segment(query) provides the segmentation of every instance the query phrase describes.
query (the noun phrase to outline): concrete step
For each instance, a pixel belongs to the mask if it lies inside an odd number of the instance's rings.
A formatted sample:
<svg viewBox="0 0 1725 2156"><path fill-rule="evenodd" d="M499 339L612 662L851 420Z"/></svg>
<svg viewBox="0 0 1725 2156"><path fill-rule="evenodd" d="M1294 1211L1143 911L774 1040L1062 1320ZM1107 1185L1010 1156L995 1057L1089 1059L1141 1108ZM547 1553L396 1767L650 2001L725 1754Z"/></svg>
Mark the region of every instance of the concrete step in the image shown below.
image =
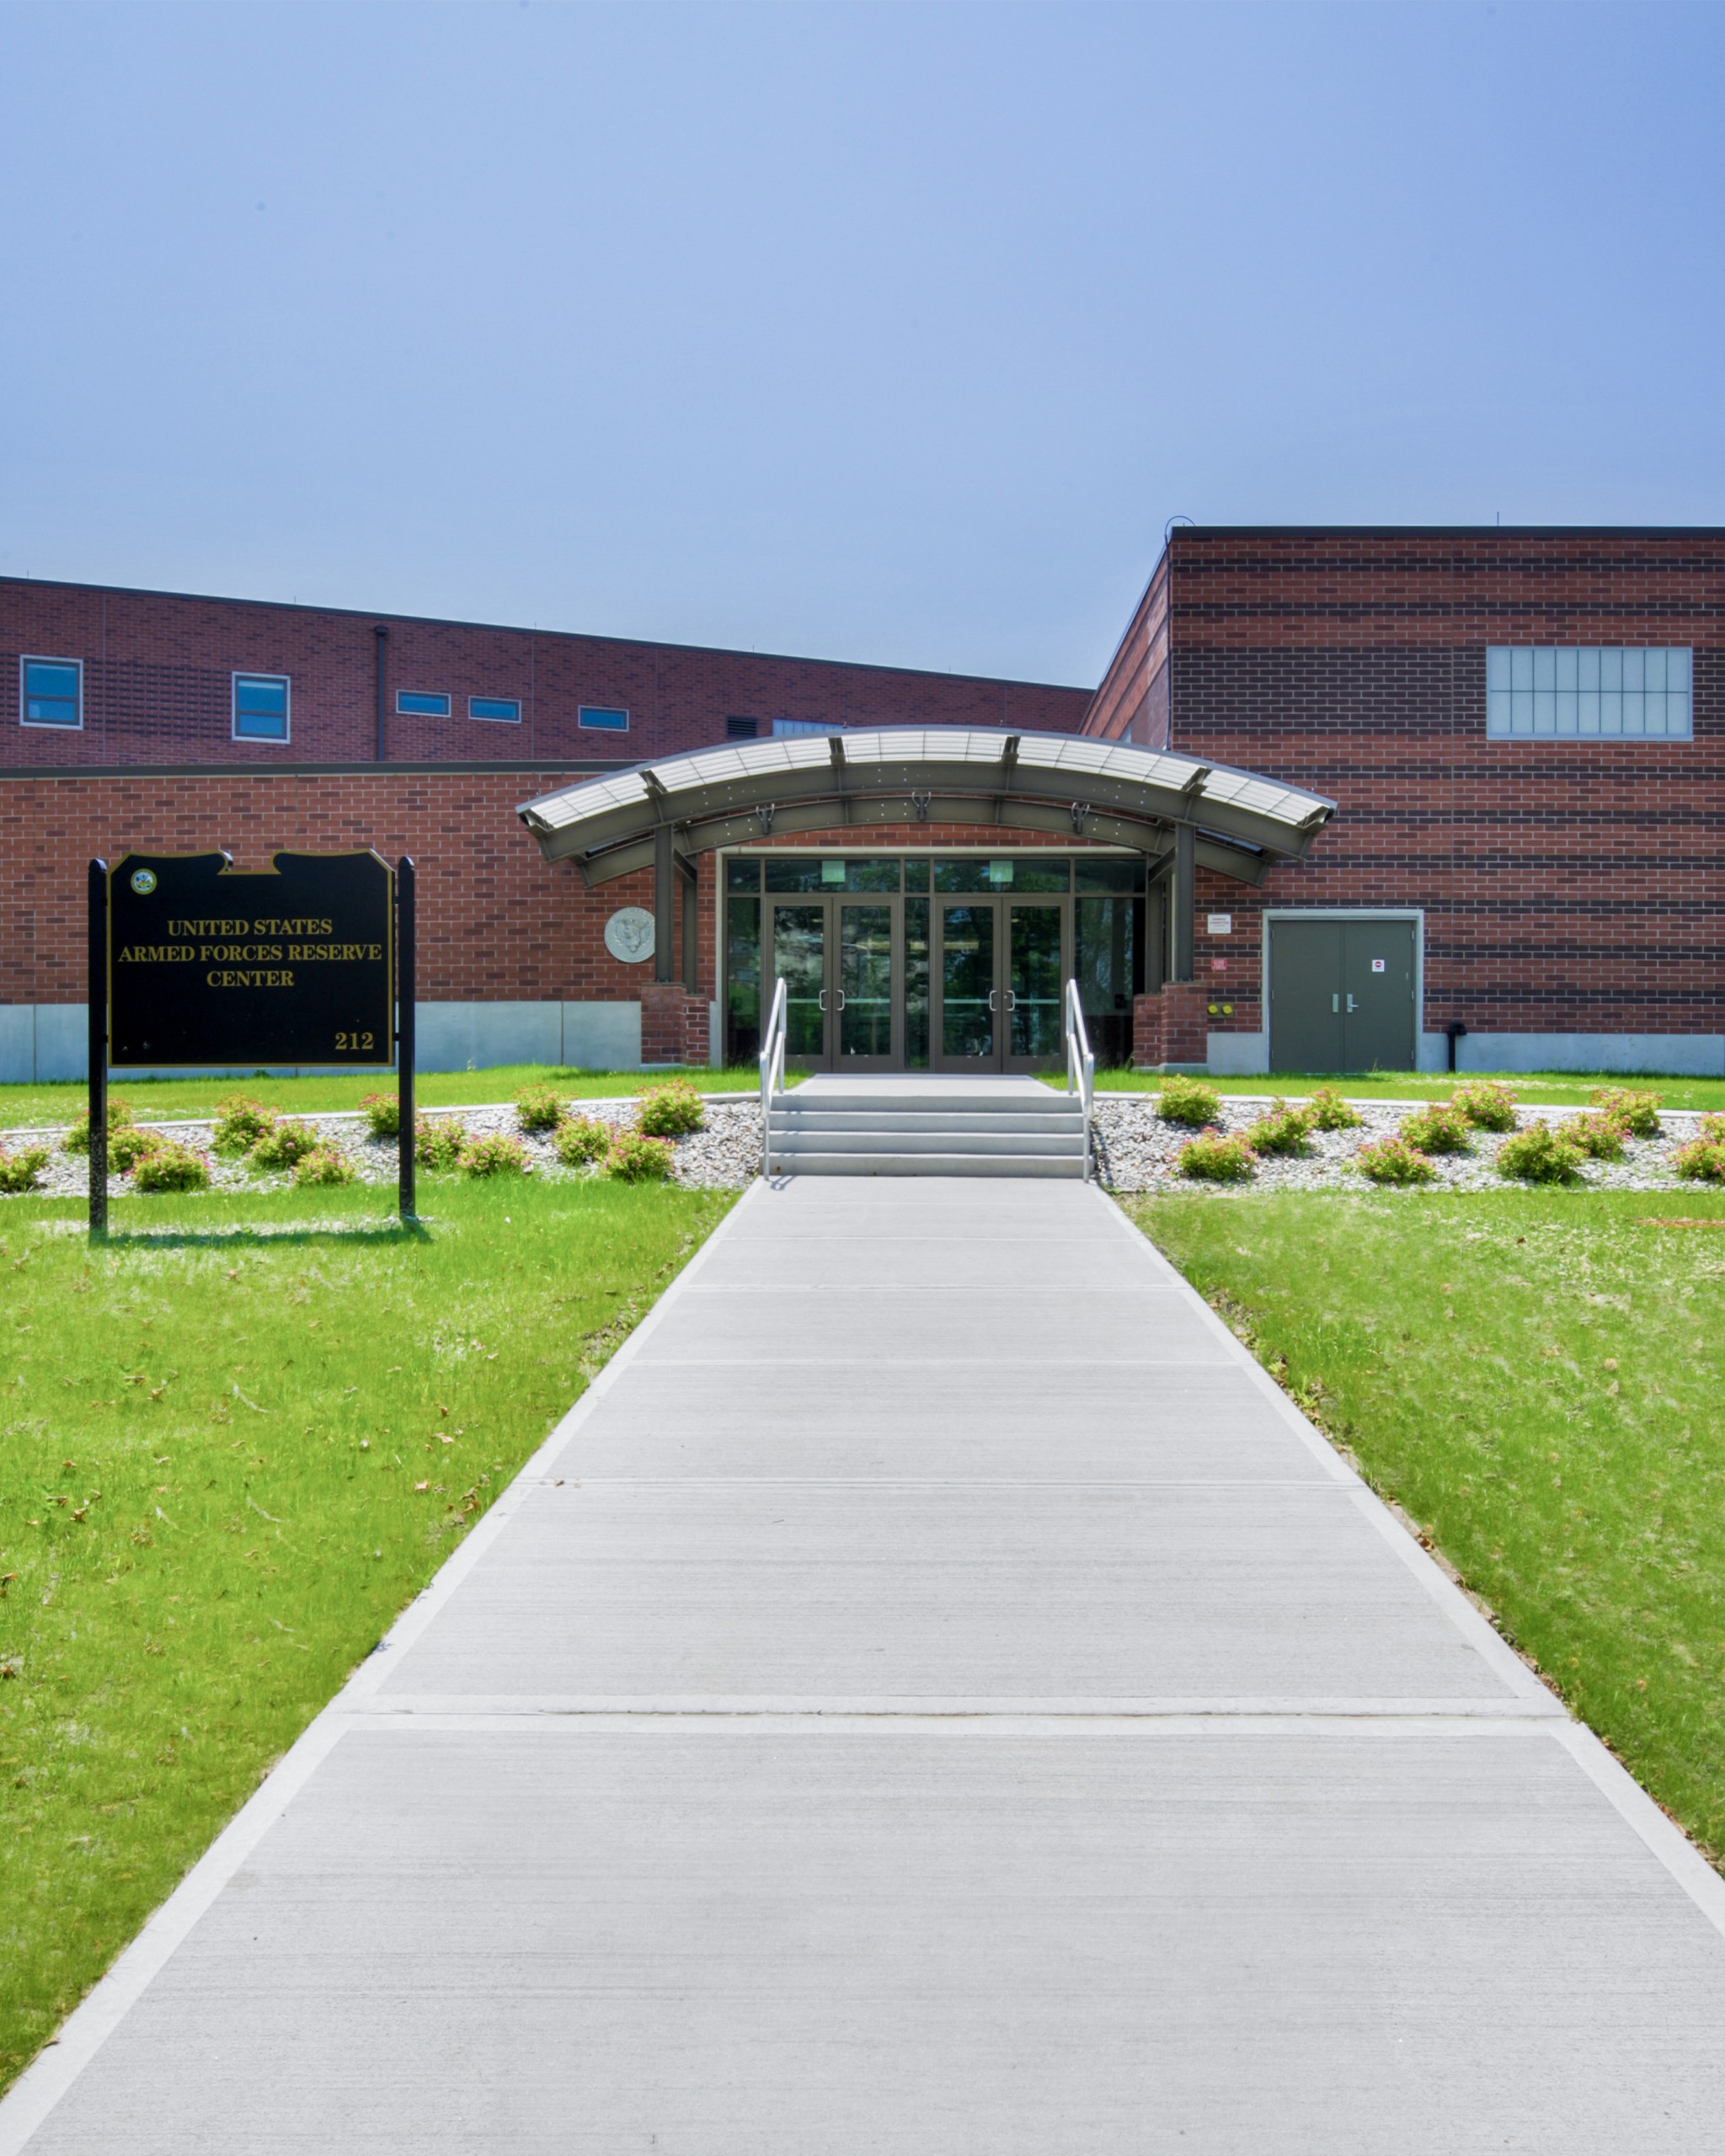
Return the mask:
<svg viewBox="0 0 1725 2156"><path fill-rule="evenodd" d="M995 1087L969 1089L960 1081L916 1091L821 1086L820 1090L799 1088L783 1097L783 1104L804 1112L960 1114L990 1118L1023 1113L1072 1113L1079 1112L1078 1098L1044 1088L1033 1092L995 1084Z"/></svg>
<svg viewBox="0 0 1725 2156"><path fill-rule="evenodd" d="M774 1154L793 1161L812 1154L901 1155L931 1154L1004 1156L1056 1156L1082 1160L1083 1132L1030 1133L959 1129L935 1132L868 1130L802 1130L775 1125L773 1138Z"/></svg>
<svg viewBox="0 0 1725 2156"><path fill-rule="evenodd" d="M981 1118L961 1112L901 1112L878 1107L852 1110L788 1107L773 1110L776 1130L961 1132L980 1129L999 1133L1050 1132L1071 1133L1082 1130L1082 1112L1050 1113L1030 1113Z"/></svg>
<svg viewBox="0 0 1725 2156"><path fill-rule="evenodd" d="M801 1175L1080 1179L1082 1172L1081 1156L1026 1154L807 1152L780 1159L776 1150L774 1172Z"/></svg>

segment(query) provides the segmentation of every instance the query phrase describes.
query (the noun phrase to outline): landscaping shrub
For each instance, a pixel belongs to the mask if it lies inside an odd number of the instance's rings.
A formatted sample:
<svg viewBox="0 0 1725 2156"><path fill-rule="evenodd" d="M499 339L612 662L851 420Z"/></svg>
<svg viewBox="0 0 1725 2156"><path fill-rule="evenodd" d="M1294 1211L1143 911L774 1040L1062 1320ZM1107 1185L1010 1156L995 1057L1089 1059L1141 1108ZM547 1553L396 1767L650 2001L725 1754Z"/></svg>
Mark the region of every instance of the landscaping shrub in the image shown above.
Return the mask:
<svg viewBox="0 0 1725 2156"><path fill-rule="evenodd" d="M1334 1086L1323 1086L1316 1090L1305 1107L1314 1128L1328 1131L1362 1127L1364 1118Z"/></svg>
<svg viewBox="0 0 1725 2156"><path fill-rule="evenodd" d="M142 1157L161 1149L168 1141L161 1132L127 1124L111 1134L109 1143L109 1164L110 1173L131 1174Z"/></svg>
<svg viewBox="0 0 1725 2156"><path fill-rule="evenodd" d="M1375 1184L1403 1187L1429 1183L1435 1179L1437 1171L1431 1160L1399 1134L1364 1145L1354 1156L1354 1166Z"/></svg>
<svg viewBox="0 0 1725 2156"><path fill-rule="evenodd" d="M1215 1182L1235 1182L1251 1178L1256 1166L1256 1155L1252 1144L1244 1134L1227 1135L1209 1129L1182 1147L1177 1161L1178 1172L1191 1178Z"/></svg>
<svg viewBox="0 0 1725 2156"><path fill-rule="evenodd" d="M273 1129L276 1120L274 1112L248 1096L233 1095L220 1102L211 1141L214 1150L221 1154L240 1155L248 1151Z"/></svg>
<svg viewBox="0 0 1725 2156"><path fill-rule="evenodd" d="M632 1129L621 1132L611 1140L606 1161L606 1173L613 1179L626 1182L666 1179L670 1174L675 1152L670 1142Z"/></svg>
<svg viewBox="0 0 1725 2156"><path fill-rule="evenodd" d="M207 1188L210 1180L209 1163L203 1155L178 1141L166 1141L139 1159L134 1174L135 1188L153 1193L180 1193Z"/></svg>
<svg viewBox="0 0 1725 2156"><path fill-rule="evenodd" d="M329 1186L350 1184L358 1180L358 1170L343 1150L329 1141L324 1141L301 1157L295 1164L292 1178L297 1186Z"/></svg>
<svg viewBox="0 0 1725 2156"><path fill-rule="evenodd" d="M1560 1127L1558 1135L1581 1153L1596 1159L1616 1161L1625 1158L1626 1127L1619 1119L1600 1110L1579 1113Z"/></svg>
<svg viewBox="0 0 1725 2156"><path fill-rule="evenodd" d="M1705 1142L1717 1145L1725 1145L1725 1113L1717 1113L1701 1116L1699 1125L1699 1136Z"/></svg>
<svg viewBox="0 0 1725 2156"><path fill-rule="evenodd" d="M1454 1088L1447 1106L1474 1128L1498 1132L1514 1131L1516 1123L1516 1094L1501 1081L1477 1080L1467 1081Z"/></svg>
<svg viewBox="0 0 1725 2156"><path fill-rule="evenodd" d="M399 1134L399 1101L398 1094L374 1092L363 1097L360 1105L366 1116L370 1135L375 1139L398 1138Z"/></svg>
<svg viewBox="0 0 1725 2156"><path fill-rule="evenodd" d="M318 1131L302 1119L288 1118L275 1123L254 1143L248 1157L248 1166L258 1171L291 1170L322 1143Z"/></svg>
<svg viewBox="0 0 1725 2156"><path fill-rule="evenodd" d="M565 1120L568 1112L564 1102L553 1086L542 1083L526 1086L515 1092L514 1100L518 1126L525 1132L553 1131Z"/></svg>
<svg viewBox="0 0 1725 2156"><path fill-rule="evenodd" d="M1578 1148L1542 1119L1507 1139L1499 1150L1495 1164L1500 1175L1532 1182L1562 1183L1577 1180L1583 1155Z"/></svg>
<svg viewBox="0 0 1725 2156"><path fill-rule="evenodd" d="M1306 1153L1314 1119L1308 1107L1288 1103L1258 1118L1246 1134L1251 1147L1258 1155L1294 1155Z"/></svg>
<svg viewBox="0 0 1725 2156"><path fill-rule="evenodd" d="M1202 1081L1188 1076L1174 1075L1165 1079L1156 1097L1156 1112L1162 1119L1197 1129L1214 1125L1220 1113L1220 1096L1215 1089Z"/></svg>
<svg viewBox="0 0 1725 2156"><path fill-rule="evenodd" d="M466 1129L458 1118L448 1117L435 1118L421 1114L415 1118L415 1158L419 1166L432 1171L450 1171L457 1167L467 1140Z"/></svg>
<svg viewBox="0 0 1725 2156"><path fill-rule="evenodd" d="M564 1122L556 1131L552 1143L560 1161L571 1167L583 1166L599 1161L609 1151L613 1134L611 1127L598 1119L577 1118Z"/></svg>
<svg viewBox="0 0 1725 2156"><path fill-rule="evenodd" d="M1422 1154L1461 1154L1472 1150L1468 1119L1451 1105L1438 1103L1406 1117L1399 1127L1398 1135L1410 1146Z"/></svg>
<svg viewBox="0 0 1725 2156"><path fill-rule="evenodd" d="M653 1138L671 1138L687 1134L701 1129L704 1122L704 1102L696 1088L686 1080L676 1080L649 1090L643 1097L638 1117L640 1131Z"/></svg>
<svg viewBox="0 0 1725 2156"><path fill-rule="evenodd" d="M518 1139L505 1133L470 1137L460 1150L457 1164L463 1173L473 1178L526 1172L526 1157Z"/></svg>
<svg viewBox="0 0 1725 2156"><path fill-rule="evenodd" d="M1725 1182L1725 1141L1700 1136L1680 1147L1673 1156L1672 1165L1677 1174L1692 1180ZM1710 1122L1720 1119L1710 1117Z"/></svg>
<svg viewBox="0 0 1725 2156"><path fill-rule="evenodd" d="M9 1154L0 1147L0 1193L21 1194L35 1188L40 1175L51 1158L49 1148L39 1145L26 1148L15 1154Z"/></svg>
<svg viewBox="0 0 1725 2156"><path fill-rule="evenodd" d="M71 1125L62 1142L63 1150L69 1154L88 1153L89 1142L89 1117L88 1105ZM123 1099L110 1098L107 1105L106 1118L109 1136L120 1127L131 1125L135 1120L132 1109Z"/></svg>
<svg viewBox="0 0 1725 2156"><path fill-rule="evenodd" d="M1602 1087L1590 1096L1593 1106L1622 1124L1630 1134L1638 1137L1658 1137L1661 1129L1659 1116L1660 1097L1656 1092Z"/></svg>

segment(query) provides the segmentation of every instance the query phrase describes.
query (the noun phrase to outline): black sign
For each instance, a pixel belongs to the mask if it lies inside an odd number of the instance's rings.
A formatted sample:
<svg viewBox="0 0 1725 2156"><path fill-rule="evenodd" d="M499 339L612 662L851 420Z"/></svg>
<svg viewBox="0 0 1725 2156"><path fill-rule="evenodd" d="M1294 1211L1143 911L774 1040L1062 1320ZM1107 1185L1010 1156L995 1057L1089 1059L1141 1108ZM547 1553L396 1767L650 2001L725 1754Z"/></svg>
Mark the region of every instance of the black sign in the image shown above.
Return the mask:
<svg viewBox="0 0 1725 2156"><path fill-rule="evenodd" d="M109 874L109 1065L114 1067L305 1064L387 1067L393 1063L393 872L375 852L275 855L270 871L233 872L227 855L126 856Z"/></svg>

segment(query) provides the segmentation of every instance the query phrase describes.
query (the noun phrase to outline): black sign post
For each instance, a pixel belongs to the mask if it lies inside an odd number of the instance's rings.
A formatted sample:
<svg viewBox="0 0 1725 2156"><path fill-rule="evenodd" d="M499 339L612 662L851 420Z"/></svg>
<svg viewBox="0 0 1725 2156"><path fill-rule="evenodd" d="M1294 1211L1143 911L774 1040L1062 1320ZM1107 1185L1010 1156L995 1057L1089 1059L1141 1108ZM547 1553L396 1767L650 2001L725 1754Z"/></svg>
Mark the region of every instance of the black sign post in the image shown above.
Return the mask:
<svg viewBox="0 0 1725 2156"><path fill-rule="evenodd" d="M98 858L89 863L88 886L88 1028L89 1230L93 1241L105 1238L108 1225L107 1014L108 870L105 862Z"/></svg>
<svg viewBox="0 0 1725 2156"><path fill-rule="evenodd" d="M227 854L125 857L111 872L98 860L89 866L89 969L90 1225L93 1238L107 1232L107 1072L115 1068L300 1065L398 1069L402 1216L414 1217L414 862L404 857L398 877L375 851L339 854L277 853L267 872L235 872Z"/></svg>

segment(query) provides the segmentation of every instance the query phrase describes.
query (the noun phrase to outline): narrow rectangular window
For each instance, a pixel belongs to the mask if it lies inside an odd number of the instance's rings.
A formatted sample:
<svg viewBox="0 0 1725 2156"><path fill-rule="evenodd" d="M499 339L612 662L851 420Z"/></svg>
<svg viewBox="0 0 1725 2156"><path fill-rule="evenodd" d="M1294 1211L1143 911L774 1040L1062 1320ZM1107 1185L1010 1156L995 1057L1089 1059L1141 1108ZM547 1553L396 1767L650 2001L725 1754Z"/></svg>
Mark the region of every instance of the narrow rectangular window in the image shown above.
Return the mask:
<svg viewBox="0 0 1725 2156"><path fill-rule="evenodd" d="M629 712L622 707L578 707L578 725L583 728L617 731L628 730L629 723Z"/></svg>
<svg viewBox="0 0 1725 2156"><path fill-rule="evenodd" d="M1487 729L1489 739L1693 739L1691 647L1488 647L1487 652Z"/></svg>
<svg viewBox="0 0 1725 2156"><path fill-rule="evenodd" d="M772 721L772 729L773 736L779 738L827 735L840 734L845 729L840 723L798 719L778 718Z"/></svg>
<svg viewBox="0 0 1725 2156"><path fill-rule="evenodd" d="M401 690L397 692L395 707L398 714L444 717L451 714L451 696L446 693L414 691Z"/></svg>
<svg viewBox="0 0 1725 2156"><path fill-rule="evenodd" d="M508 723L519 723L521 717L520 700L477 696L468 698L468 713L471 719Z"/></svg>
<svg viewBox="0 0 1725 2156"><path fill-rule="evenodd" d="M234 739L248 739L285 743L290 739L290 676L235 673L232 676L232 734Z"/></svg>
<svg viewBox="0 0 1725 2156"><path fill-rule="evenodd" d="M53 659L25 657L21 661L20 723L25 725L77 729L82 728L82 660Z"/></svg>

